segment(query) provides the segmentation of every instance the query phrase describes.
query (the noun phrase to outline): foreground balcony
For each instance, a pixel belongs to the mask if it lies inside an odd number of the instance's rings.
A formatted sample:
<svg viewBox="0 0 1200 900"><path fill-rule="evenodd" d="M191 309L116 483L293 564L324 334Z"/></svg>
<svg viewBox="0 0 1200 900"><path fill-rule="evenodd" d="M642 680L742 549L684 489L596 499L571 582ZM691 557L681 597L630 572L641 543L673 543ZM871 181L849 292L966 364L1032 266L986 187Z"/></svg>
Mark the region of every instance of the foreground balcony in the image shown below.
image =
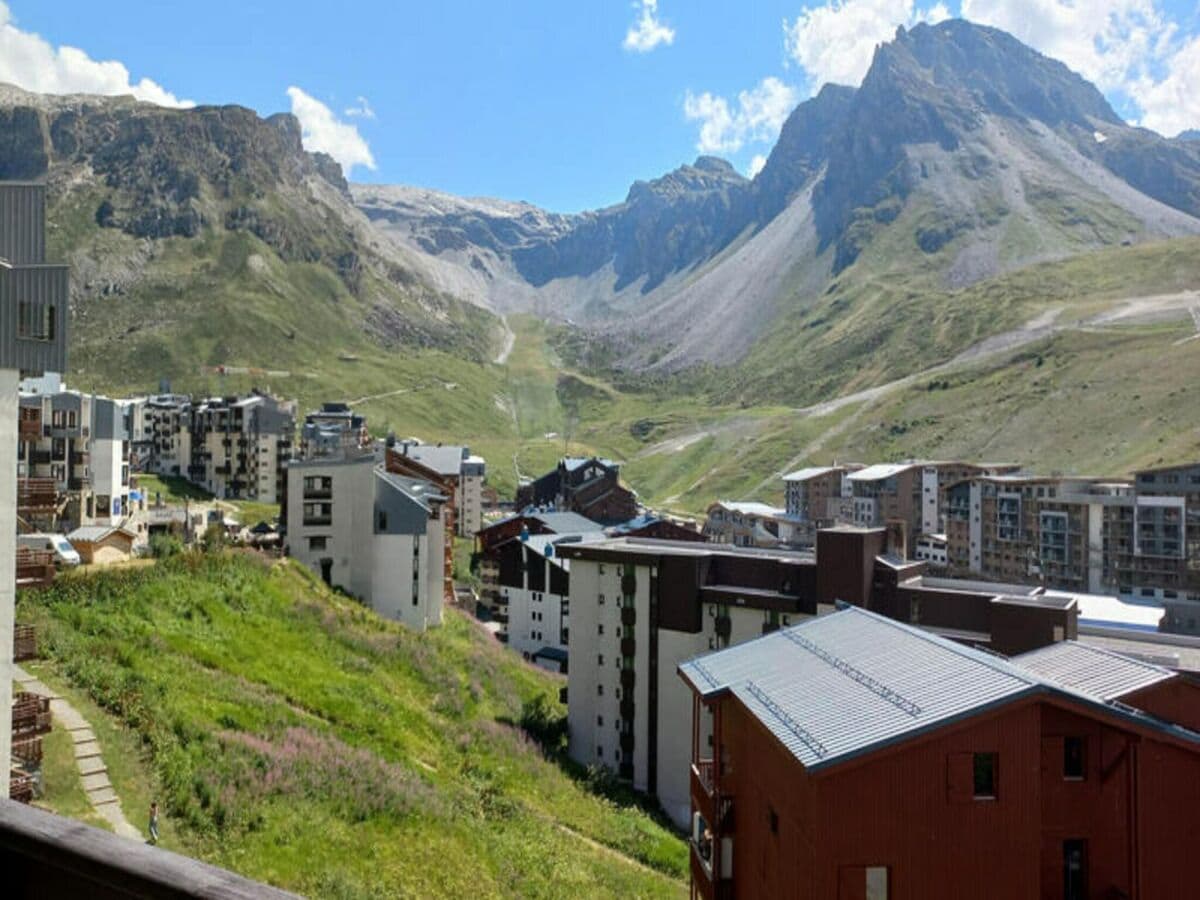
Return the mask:
<svg viewBox="0 0 1200 900"><path fill-rule="evenodd" d="M139 900L143 898L204 898L284 900L296 895L235 875L231 872L6 799L0 799L0 861L4 874L4 897L14 900L52 900L83 897L99 900Z"/></svg>

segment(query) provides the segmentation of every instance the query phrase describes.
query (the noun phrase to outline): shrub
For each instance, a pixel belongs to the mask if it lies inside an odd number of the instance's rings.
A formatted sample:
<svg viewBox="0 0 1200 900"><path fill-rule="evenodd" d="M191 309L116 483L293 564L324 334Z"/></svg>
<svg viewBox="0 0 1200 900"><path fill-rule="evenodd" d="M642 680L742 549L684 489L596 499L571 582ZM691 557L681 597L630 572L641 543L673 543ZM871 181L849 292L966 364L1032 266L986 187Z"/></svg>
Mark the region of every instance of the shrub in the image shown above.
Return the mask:
<svg viewBox="0 0 1200 900"><path fill-rule="evenodd" d="M568 730L568 722L566 713L555 706L545 694L539 694L523 704L519 726L548 753L556 753L562 750L566 742Z"/></svg>
<svg viewBox="0 0 1200 900"><path fill-rule="evenodd" d="M157 559L165 559L180 555L184 550L184 545L179 538L171 534L159 534L151 537L149 542L150 554Z"/></svg>

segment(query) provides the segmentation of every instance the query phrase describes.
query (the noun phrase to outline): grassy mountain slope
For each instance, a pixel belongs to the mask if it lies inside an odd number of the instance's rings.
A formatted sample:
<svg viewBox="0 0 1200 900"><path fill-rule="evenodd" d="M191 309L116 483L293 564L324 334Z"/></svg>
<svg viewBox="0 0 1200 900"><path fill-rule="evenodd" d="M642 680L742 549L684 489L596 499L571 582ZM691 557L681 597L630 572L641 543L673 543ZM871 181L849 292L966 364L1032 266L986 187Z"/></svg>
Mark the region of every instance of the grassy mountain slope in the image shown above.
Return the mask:
<svg viewBox="0 0 1200 900"><path fill-rule="evenodd" d="M604 799L548 759L511 723L520 717L522 701L539 694L556 695L560 681L521 662L452 611L444 628L419 637L329 592L294 563L267 564L247 556L184 557L150 567L60 580L51 590L23 596L21 616L37 623L55 670L139 735L181 850L257 878L321 897L435 896L679 896L686 859L683 843L642 812Z"/></svg>
<svg viewBox="0 0 1200 900"><path fill-rule="evenodd" d="M0 178L44 180L48 187L49 258L72 266L72 365L74 373L101 383L156 386L160 379L193 384L204 366L229 365L280 371L323 373L343 357L418 355L439 350L476 363L488 358L498 331L493 316L433 287L415 258L379 237L352 204L347 183L332 158L303 150L299 125L290 114L265 118L237 106L167 109L125 98L38 95L0 84Z"/></svg>

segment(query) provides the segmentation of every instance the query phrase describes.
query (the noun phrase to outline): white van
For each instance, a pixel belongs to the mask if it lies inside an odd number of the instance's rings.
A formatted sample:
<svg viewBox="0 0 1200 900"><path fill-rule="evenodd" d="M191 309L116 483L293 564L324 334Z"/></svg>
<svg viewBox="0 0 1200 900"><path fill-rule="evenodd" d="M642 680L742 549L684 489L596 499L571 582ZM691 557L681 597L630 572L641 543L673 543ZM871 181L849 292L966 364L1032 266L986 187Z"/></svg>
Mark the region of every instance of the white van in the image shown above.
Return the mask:
<svg viewBox="0 0 1200 900"><path fill-rule="evenodd" d="M81 558L78 552L63 535L39 533L31 534L17 535L17 546L29 549L53 552L57 564L61 566L78 566L81 562Z"/></svg>

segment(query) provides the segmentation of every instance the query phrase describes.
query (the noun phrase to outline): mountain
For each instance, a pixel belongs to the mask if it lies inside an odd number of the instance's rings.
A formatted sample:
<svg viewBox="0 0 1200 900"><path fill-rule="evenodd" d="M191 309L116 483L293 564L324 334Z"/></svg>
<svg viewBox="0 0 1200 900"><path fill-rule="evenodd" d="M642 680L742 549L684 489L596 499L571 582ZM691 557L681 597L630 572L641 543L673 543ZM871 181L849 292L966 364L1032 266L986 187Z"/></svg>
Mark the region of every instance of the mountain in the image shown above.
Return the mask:
<svg viewBox="0 0 1200 900"><path fill-rule="evenodd" d="M44 179L48 184L51 251L72 265L73 361L75 371L105 383L124 383L137 376L150 388L163 376L183 381L198 376L200 365L230 364L276 370L317 369L339 355L356 356L398 348L441 349L482 361L491 344L491 316L435 288L421 273L422 262L377 235L354 205L340 167L328 156L305 152L297 119L286 113L265 118L237 106L168 109L126 98L38 95L0 85L0 179Z"/></svg>
<svg viewBox="0 0 1200 900"><path fill-rule="evenodd" d="M762 172L747 181L718 159L704 158L653 181L635 183L623 204L562 218L523 205L521 215L530 227L488 245L488 274L474 282L474 296L479 302L569 319L587 329L590 359L624 370L680 371L701 363L729 366L761 355L763 342L786 317L819 309L831 292L838 294L842 315L869 307L873 285L951 292L1037 262L1068 258L1083 251L1200 233L1200 143L1169 139L1125 124L1095 87L1073 72L998 30L956 20L898 30L894 40L880 46L859 89L827 86L792 112ZM445 250L420 244L420 238L443 228L463 241L453 252L469 258L476 250L471 228L487 213L444 206L438 216L413 216L393 207L387 231L443 263L454 262ZM371 216L386 189L354 185L355 202ZM803 353L811 334L792 341L785 352Z"/></svg>

